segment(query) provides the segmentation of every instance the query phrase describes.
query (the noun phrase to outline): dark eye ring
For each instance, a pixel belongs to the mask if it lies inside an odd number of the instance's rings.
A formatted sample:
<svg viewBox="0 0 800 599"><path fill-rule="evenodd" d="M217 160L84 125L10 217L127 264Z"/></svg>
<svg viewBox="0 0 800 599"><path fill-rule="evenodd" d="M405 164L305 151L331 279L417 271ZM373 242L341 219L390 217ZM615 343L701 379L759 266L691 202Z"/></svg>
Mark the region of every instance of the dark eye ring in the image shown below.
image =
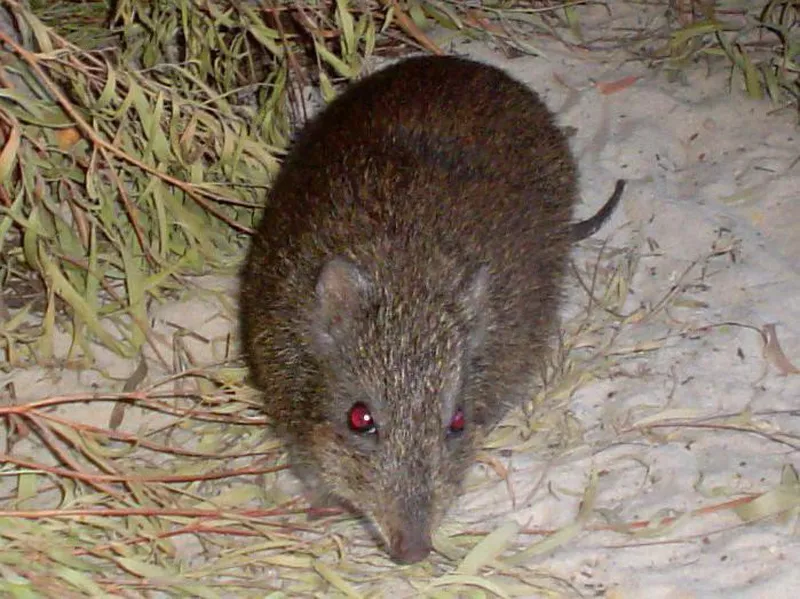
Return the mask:
<svg viewBox="0 0 800 599"><path fill-rule="evenodd" d="M367 405L361 402L356 402L349 410L347 418L349 428L354 432L362 434L374 434L377 430L372 415Z"/></svg>
<svg viewBox="0 0 800 599"><path fill-rule="evenodd" d="M452 417L447 430L448 435L457 435L463 432L465 425L465 416L462 408L457 408Z"/></svg>

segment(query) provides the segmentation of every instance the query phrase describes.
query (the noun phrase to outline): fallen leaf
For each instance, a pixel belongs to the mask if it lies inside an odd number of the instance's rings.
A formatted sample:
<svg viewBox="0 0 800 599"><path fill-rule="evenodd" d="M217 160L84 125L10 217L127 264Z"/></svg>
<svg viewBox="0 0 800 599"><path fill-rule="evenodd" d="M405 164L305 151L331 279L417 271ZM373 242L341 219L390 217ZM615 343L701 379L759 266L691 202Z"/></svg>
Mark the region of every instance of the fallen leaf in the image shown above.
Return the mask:
<svg viewBox="0 0 800 599"><path fill-rule="evenodd" d="M786 356L780 346L777 336L775 324L768 324L763 326L761 332L764 343L763 355L766 360L778 369L781 375L786 376L790 374L800 374L800 369L793 365Z"/></svg>
<svg viewBox="0 0 800 599"><path fill-rule="evenodd" d="M598 82L594 85L600 93L604 95L609 95L620 91L629 87L635 83L640 78L637 76L628 76L614 81L604 82Z"/></svg>
<svg viewBox="0 0 800 599"><path fill-rule="evenodd" d="M76 144L81 138L81 133L77 128L72 127L68 128L55 130L55 137L60 150L66 151Z"/></svg>

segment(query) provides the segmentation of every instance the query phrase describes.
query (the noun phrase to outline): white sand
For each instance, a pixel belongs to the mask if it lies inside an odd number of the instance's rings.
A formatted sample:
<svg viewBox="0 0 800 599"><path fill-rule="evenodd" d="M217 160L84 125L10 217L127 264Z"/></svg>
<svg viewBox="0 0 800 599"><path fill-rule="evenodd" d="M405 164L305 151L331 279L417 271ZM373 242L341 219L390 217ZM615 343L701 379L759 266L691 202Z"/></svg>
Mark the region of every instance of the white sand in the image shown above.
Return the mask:
<svg viewBox="0 0 800 599"><path fill-rule="evenodd" d="M573 521L592 471L600 472L591 526L557 549L529 559L531 566L569 580L582 595L622 598L788 597L800 590L800 543L796 515L745 525L733 511L723 508L683 519L667 534L635 537L598 529L613 517L623 523L649 521L776 488L785 465L800 466L797 450L764 436L719 428L674 427L643 430L636 423L659 423L675 417L684 423L724 424L722 417L751 411L765 433L800 434L800 376L783 376L763 357L763 341L756 330L737 326L704 327L733 322L758 328L773 322L786 356L800 366L800 167L800 135L790 112L769 115L772 105L747 100L738 90L728 94L723 74L709 78L701 68L689 73L689 84L673 83L637 64L606 57L569 55L556 42L536 40L549 58L525 57L509 60L476 43L458 46L457 51L500 65L541 92L565 124L578 128L573 147L580 160L584 198L581 214L591 214L609 194L617 177L630 180L620 209L597 237L628 253L600 260L618 265L630 256L635 273L622 312L654 306L695 260L700 262L679 281L694 284L678 293L679 302L640 322L628 322L585 338L593 343L619 333L610 347L620 353L606 362L587 358L585 367L598 375L563 401L563 411L582 427L584 442L568 451L534 445L528 452L489 454L511 470L508 483L476 467L475 479L493 479L455 505L444 531L455 531L472 521L476 529L487 530L512 518L526 528L553 531ZM225 336L234 326L233 307L195 298L192 302L165 306L153 315L162 331L173 334L163 321L179 323L217 343L193 343L198 363L212 363L223 357ZM18 369L0 377L0 385L14 381L18 397L28 400L71 391L110 387L108 379L96 374ZM72 418L105 427L109 414L92 407L73 407ZM123 381L136 365L106 355L104 367ZM615 81L631 75L639 78L633 85L606 96L593 83ZM597 259L598 242L585 242L575 253L579 265L590 265ZM575 289L567 313L587 304L585 292ZM520 548L542 538L522 534L514 539ZM631 346L650 343L654 351L631 354ZM233 290L232 281L211 280L212 287ZM710 259L712 248L735 248ZM152 362L150 379L160 377Z"/></svg>

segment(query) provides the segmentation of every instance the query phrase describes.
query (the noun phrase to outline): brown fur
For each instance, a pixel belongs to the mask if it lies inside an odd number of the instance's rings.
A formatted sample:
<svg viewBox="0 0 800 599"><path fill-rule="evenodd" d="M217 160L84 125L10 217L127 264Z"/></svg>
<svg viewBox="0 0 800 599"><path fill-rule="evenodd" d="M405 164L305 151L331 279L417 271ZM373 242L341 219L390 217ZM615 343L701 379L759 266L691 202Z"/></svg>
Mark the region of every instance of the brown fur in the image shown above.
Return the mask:
<svg viewBox="0 0 800 599"><path fill-rule="evenodd" d="M533 376L555 329L564 269L571 239L570 221L577 194L577 171L564 136L555 125L550 112L534 93L497 69L451 56L409 59L354 84L304 129L277 179L243 271L241 303L242 332L253 378L264 393L266 411L287 439L300 475L371 518L396 561L411 562L426 557L432 533L456 493L483 435L506 411L531 396ZM355 433L348 426L348 412L355 402L367 403L378 430L373 434ZM460 407L467 420L462 434L448 433L451 416Z"/></svg>

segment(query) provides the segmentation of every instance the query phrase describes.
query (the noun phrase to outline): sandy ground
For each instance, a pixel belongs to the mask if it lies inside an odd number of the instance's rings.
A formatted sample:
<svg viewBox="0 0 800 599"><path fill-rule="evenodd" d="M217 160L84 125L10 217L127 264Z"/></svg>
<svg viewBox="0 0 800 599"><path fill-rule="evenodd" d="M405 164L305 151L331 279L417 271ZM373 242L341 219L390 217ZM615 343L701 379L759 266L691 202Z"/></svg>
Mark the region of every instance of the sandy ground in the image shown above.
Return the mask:
<svg viewBox="0 0 800 599"><path fill-rule="evenodd" d="M800 540L796 515L746 524L725 502L735 498L776 489L787 466L800 467L795 437L800 434L800 376L783 376L765 349L759 329L773 323L786 357L800 365L800 164L800 135L791 112L771 114L772 106L726 92L725 73L709 77L701 67L688 73L688 81L672 83L624 57L569 54L555 42L536 42L548 56L507 59L481 44L460 44L455 50L502 66L542 94L564 124L577 129L572 141L582 169L583 215L593 212L608 195L617 177L630 180L622 206L602 233L576 250L575 261L582 273L599 263L604 272L628 271L627 289L616 309L628 318L602 317L602 326L577 335L575 361L584 371L582 383L560 398L552 418L581 432L580 441L560 444L553 434L513 451L488 450L485 457L508 469L508 481L489 476L487 466L476 466L470 492L456 505L442 531L454 531L466 525L485 530L514 520L529 533L556 530L574 521L593 471L597 476L591 526L552 550L528 558L536 568L568 580L580 595L622 598L791 597L800 587ZM226 336L235 327L234 281L208 278L202 285L220 292L161 307L153 313L154 322L166 332L175 322L215 342L194 344L195 360L211 364L224 357ZM117 386L95 371L16 370L0 377L0 388L14 381L17 396L28 400L71 391L118 388L136 366L104 354L97 366L120 381ZM105 426L110 415L94 406L70 413L77 420ZM588 297L576 284L565 314L573 326ZM650 522L633 536L613 532L607 524ZM596 84L621 81L628 76L637 79L611 94ZM711 506L723 506L682 518L670 528L664 518ZM513 543L521 547L541 538L534 534L520 534ZM401 595L412 596L399 573L396 582ZM741 430L755 422L760 435ZM796 486L793 505L800 505Z"/></svg>

